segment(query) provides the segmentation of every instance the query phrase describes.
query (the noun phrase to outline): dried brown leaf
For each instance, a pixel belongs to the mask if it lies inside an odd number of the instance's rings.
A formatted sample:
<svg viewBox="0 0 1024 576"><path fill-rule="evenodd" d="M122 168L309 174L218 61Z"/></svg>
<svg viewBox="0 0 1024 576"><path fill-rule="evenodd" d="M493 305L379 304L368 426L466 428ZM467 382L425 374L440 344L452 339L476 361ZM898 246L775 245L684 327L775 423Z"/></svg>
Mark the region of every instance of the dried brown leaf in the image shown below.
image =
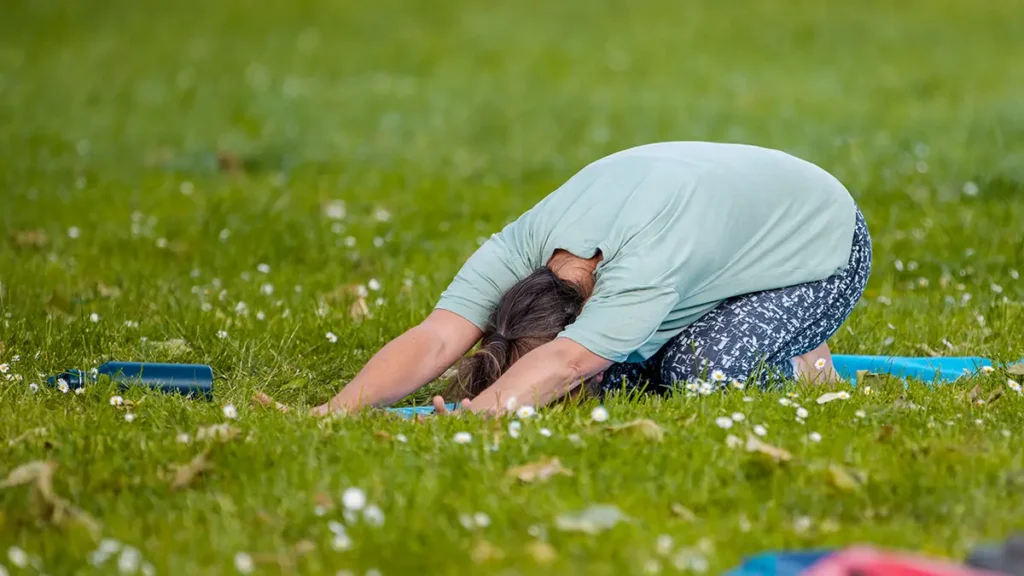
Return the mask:
<svg viewBox="0 0 1024 576"><path fill-rule="evenodd" d="M40 249L45 247L48 243L48 237L45 231L41 229L33 229L31 230L21 230L13 232L12 236L15 243L19 248L35 248Z"/></svg>
<svg viewBox="0 0 1024 576"><path fill-rule="evenodd" d="M372 318L367 304L365 298L360 296L355 299L352 304L349 311L351 317L354 321L359 322L366 318Z"/></svg>
<svg viewBox="0 0 1024 576"><path fill-rule="evenodd" d="M968 398L971 403L975 402L978 398L982 396L983 392L982 388L981 388L980 384L976 384L969 393Z"/></svg>
<svg viewBox="0 0 1024 576"><path fill-rule="evenodd" d="M1007 368L1007 372L1011 375L1020 376L1024 376L1024 363L1020 363L1012 365Z"/></svg>
<svg viewBox="0 0 1024 576"><path fill-rule="evenodd" d="M538 565L550 565L557 557L557 552L553 546L546 542L539 540L535 540L526 545L526 551Z"/></svg>
<svg viewBox="0 0 1024 576"><path fill-rule="evenodd" d="M209 450L205 450L197 455L188 463L178 466L171 484L171 490L179 490L188 486L201 474L211 468L207 460Z"/></svg>
<svg viewBox="0 0 1024 576"><path fill-rule="evenodd" d="M792 458L792 454L785 450L762 441L754 435L748 433L745 449L749 452L754 452L764 455L777 462L789 462Z"/></svg>
<svg viewBox="0 0 1024 576"><path fill-rule="evenodd" d="M886 442L890 440L894 433L894 429L893 425L889 424L884 424L881 429L877 437L877 441L882 442Z"/></svg>
<svg viewBox="0 0 1024 576"><path fill-rule="evenodd" d="M860 488L860 484L856 478L849 472L840 466L835 465L831 465L826 468L826 479L829 485L841 492L852 492L856 491Z"/></svg>
<svg viewBox="0 0 1024 576"><path fill-rule="evenodd" d="M486 540L479 540L474 546L470 553L470 557L473 563L478 564L482 564L487 562L499 560L504 558L504 552L499 548Z"/></svg>
<svg viewBox="0 0 1024 576"><path fill-rule="evenodd" d="M19 466L10 472L7 477L0 485L0 489L22 485L40 481L45 478L46 485L49 485L49 479L57 464L49 461L36 460Z"/></svg>
<svg viewBox="0 0 1024 576"><path fill-rule="evenodd" d="M389 433L385 431L375 431L374 435L378 438L383 439L381 440L389 441L392 439L392 435Z"/></svg>
<svg viewBox="0 0 1024 576"><path fill-rule="evenodd" d="M996 388L991 392L986 400L986 404L991 404L998 400L1003 396L1004 392L1004 388Z"/></svg>
<svg viewBox="0 0 1024 576"><path fill-rule="evenodd" d="M691 509L677 502L671 504L670 509L673 515L686 522L693 522L698 519L695 513Z"/></svg>
<svg viewBox="0 0 1024 576"><path fill-rule="evenodd" d="M664 437L664 430L654 421L647 419L638 419L626 423L610 426L607 429L613 432L630 432L635 433L644 438L657 442L663 441Z"/></svg>
<svg viewBox="0 0 1024 576"><path fill-rule="evenodd" d="M97 290L101 297L111 299L115 299L121 297L121 289L116 286L108 286L101 282L97 283Z"/></svg>
<svg viewBox="0 0 1024 576"><path fill-rule="evenodd" d="M556 475L561 475L572 476L572 471L563 467L560 461L557 457L545 457L538 461L511 468L507 471L506 475L527 483L538 482L544 482Z"/></svg>
<svg viewBox="0 0 1024 576"><path fill-rule="evenodd" d="M82 524L93 536L98 537L101 530L100 524L88 514L68 501L60 497L54 492L52 484L53 474L57 467L56 463L51 461L34 461L22 465L11 471L8 476L0 485L0 489L28 484L32 486L33 494L44 507L44 513L51 524L58 526L62 525L67 518Z"/></svg>
<svg viewBox="0 0 1024 576"><path fill-rule="evenodd" d="M234 174L240 174L243 170L243 162L241 158L233 152L225 150L219 150L216 154L219 169L222 172Z"/></svg>
<svg viewBox="0 0 1024 576"><path fill-rule="evenodd" d="M329 494L322 492L317 492L314 497L315 505L321 508L326 511L332 510L335 506L335 502Z"/></svg>
<svg viewBox="0 0 1024 576"><path fill-rule="evenodd" d="M34 436L45 436L47 433L47 429L43 427L36 427L28 430L16 437L8 441L8 446L13 446Z"/></svg>

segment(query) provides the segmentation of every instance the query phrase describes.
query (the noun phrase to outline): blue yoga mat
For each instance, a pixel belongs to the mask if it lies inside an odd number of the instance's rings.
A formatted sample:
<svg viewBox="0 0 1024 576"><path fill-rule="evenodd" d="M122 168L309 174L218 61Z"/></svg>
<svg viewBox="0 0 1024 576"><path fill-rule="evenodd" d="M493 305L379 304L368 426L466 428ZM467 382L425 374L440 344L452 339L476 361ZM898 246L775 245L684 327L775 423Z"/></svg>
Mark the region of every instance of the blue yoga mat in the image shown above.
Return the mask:
<svg viewBox="0 0 1024 576"><path fill-rule="evenodd" d="M834 355L833 359L836 370L842 378L856 384L856 372L864 370L877 374L890 374L898 378L918 380L927 383L941 383L952 382L962 377L977 374L983 367L995 365L991 360L980 357L907 357L848 355ZM417 415L428 415L433 413L433 406L391 408L390 411L406 417L413 417ZM446 404L449 410L454 410L454 404Z"/></svg>
<svg viewBox="0 0 1024 576"><path fill-rule="evenodd" d="M809 551L779 552L772 552L755 555L745 559L742 565L728 572L724 576L797 576L805 570L834 552L834 550L813 550Z"/></svg>

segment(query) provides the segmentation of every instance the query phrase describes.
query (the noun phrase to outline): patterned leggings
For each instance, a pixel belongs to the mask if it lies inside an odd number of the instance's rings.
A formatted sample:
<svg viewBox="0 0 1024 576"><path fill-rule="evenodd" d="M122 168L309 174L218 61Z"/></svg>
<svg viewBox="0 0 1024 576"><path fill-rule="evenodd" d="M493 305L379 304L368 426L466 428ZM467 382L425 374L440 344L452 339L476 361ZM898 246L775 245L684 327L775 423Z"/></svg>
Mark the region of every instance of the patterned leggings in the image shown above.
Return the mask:
<svg viewBox="0 0 1024 576"><path fill-rule="evenodd" d="M674 383L687 382L692 387L695 381L707 381L703 386L726 386L732 379L764 387L771 381L795 378L793 358L807 353L819 346L834 334L851 313L865 288L871 268L872 245L865 220L858 209L851 253L848 265L843 271L823 280L739 296L726 300L665 344L654 356L641 363L620 363L612 365L605 373L602 385L605 391L626 387L642 387L649 384L657 391L667 391Z"/></svg>

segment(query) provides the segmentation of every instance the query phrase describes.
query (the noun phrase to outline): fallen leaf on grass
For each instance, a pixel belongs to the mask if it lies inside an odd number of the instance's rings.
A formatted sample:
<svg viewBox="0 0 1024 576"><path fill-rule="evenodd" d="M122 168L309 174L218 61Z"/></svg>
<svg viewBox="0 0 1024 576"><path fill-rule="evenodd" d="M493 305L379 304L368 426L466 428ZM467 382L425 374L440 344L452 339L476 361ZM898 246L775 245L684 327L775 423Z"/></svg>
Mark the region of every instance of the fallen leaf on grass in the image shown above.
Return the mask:
<svg viewBox="0 0 1024 576"><path fill-rule="evenodd" d="M526 551L538 565L547 565L553 562L557 557L557 552L553 546L546 542L539 540L535 540L526 545Z"/></svg>
<svg viewBox="0 0 1024 576"><path fill-rule="evenodd" d="M836 392L832 392L821 395L817 398L816 403L820 405L830 402L848 397L848 393Z"/></svg>
<svg viewBox="0 0 1024 576"><path fill-rule="evenodd" d="M474 546L470 553L470 557L473 563L478 564L499 560L505 556L502 550L486 540L479 540Z"/></svg>
<svg viewBox="0 0 1024 576"><path fill-rule="evenodd" d="M792 460L792 454L785 450L762 441L754 435L748 433L745 447L747 451L762 454L778 462L786 462Z"/></svg>
<svg viewBox="0 0 1024 576"><path fill-rule="evenodd" d="M557 457L547 457L535 462L526 464L511 468L506 472L507 476L514 477L523 482L529 483L534 482L544 482L556 475L562 475L571 476L573 471L564 468Z"/></svg>
<svg viewBox="0 0 1024 576"><path fill-rule="evenodd" d="M209 449L200 453L189 462L178 466L171 484L171 490L179 490L188 486L201 474L211 468L207 460Z"/></svg>
<svg viewBox="0 0 1024 576"><path fill-rule="evenodd" d="M47 433L47 429L43 427L36 427L28 430L16 437L8 441L8 446L13 446L34 436L45 436Z"/></svg>
<svg viewBox="0 0 1024 576"><path fill-rule="evenodd" d="M353 302L349 310L351 318L358 323L365 318L372 318L367 304L365 298L359 295Z"/></svg>
<svg viewBox="0 0 1024 576"><path fill-rule="evenodd" d="M241 430L226 423L223 423L199 428L195 436L197 441L212 440L223 442L227 442L233 439L240 433Z"/></svg>
<svg viewBox="0 0 1024 576"><path fill-rule="evenodd" d="M993 390L990 394L986 400L986 404L991 404L998 400L1003 396L1004 391L1002 388L998 388Z"/></svg>
<svg viewBox="0 0 1024 576"><path fill-rule="evenodd" d="M829 485L841 492L854 492L860 488L860 482L849 472L842 467L835 465L829 465L826 470L826 479Z"/></svg>
<svg viewBox="0 0 1024 576"><path fill-rule="evenodd" d="M1008 374L1013 375L1020 376L1024 376L1024 363L1018 363L1020 364L1015 364L1008 367L1007 370Z"/></svg>
<svg viewBox="0 0 1024 576"><path fill-rule="evenodd" d="M695 522L698 518L694 512L680 503L677 502L670 505L670 509L673 514L680 519L687 522Z"/></svg>
<svg viewBox="0 0 1024 576"><path fill-rule="evenodd" d="M613 527L621 522L627 522L631 519L621 512L619 508L613 505L603 504L595 504L581 511L560 514L555 520L555 525L557 529L570 532L581 532L593 535Z"/></svg>
<svg viewBox="0 0 1024 576"><path fill-rule="evenodd" d="M8 488L31 483L34 497L43 505L43 512L50 523L56 526L62 525L66 519L70 519L83 525L94 537L98 537L101 530L100 524L88 514L68 501L56 495L52 487L53 474L57 467L57 463L50 461L32 461L18 467L11 471L6 479L0 483L0 489Z"/></svg>
<svg viewBox="0 0 1024 576"><path fill-rule="evenodd" d="M973 404L983 393L982 389L980 385L976 384L970 391L968 396L968 400Z"/></svg>
<svg viewBox="0 0 1024 576"><path fill-rule="evenodd" d="M44 248L48 243L48 237L45 231L41 229L34 229L32 230L22 230L13 232L12 236L16 245L20 248Z"/></svg>
<svg viewBox="0 0 1024 576"><path fill-rule="evenodd" d="M392 439L392 435L389 433L385 431L375 431L374 435L378 438L383 439L381 440L389 441Z"/></svg>
<svg viewBox="0 0 1024 576"><path fill-rule="evenodd" d="M894 432L894 427L890 424L884 424L881 429L877 437L877 441L882 442L888 441L893 436Z"/></svg>
<svg viewBox="0 0 1024 576"><path fill-rule="evenodd" d="M115 299L121 297L121 289L116 286L108 286L100 282L97 285L97 290L102 298Z"/></svg>
<svg viewBox="0 0 1024 576"><path fill-rule="evenodd" d="M647 439L657 442L663 441L664 437L664 430L654 421L647 419L639 419L633 421L607 427L612 432L634 432Z"/></svg>

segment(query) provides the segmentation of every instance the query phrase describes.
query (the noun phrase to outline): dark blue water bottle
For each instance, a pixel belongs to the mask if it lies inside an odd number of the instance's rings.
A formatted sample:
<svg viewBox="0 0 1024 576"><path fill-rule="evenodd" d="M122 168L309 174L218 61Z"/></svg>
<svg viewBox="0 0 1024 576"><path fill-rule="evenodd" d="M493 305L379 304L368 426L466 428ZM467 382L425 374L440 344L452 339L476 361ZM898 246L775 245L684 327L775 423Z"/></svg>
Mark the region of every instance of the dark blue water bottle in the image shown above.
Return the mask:
<svg viewBox="0 0 1024 576"><path fill-rule="evenodd" d="M57 386L62 379L71 389L79 388L90 382L96 382L99 375L105 375L125 389L132 385L141 385L165 392L212 399L213 387L213 374L211 366L194 364L182 364L123 362L110 361L102 365L93 373L88 373L81 370L69 370L46 379L49 385Z"/></svg>

